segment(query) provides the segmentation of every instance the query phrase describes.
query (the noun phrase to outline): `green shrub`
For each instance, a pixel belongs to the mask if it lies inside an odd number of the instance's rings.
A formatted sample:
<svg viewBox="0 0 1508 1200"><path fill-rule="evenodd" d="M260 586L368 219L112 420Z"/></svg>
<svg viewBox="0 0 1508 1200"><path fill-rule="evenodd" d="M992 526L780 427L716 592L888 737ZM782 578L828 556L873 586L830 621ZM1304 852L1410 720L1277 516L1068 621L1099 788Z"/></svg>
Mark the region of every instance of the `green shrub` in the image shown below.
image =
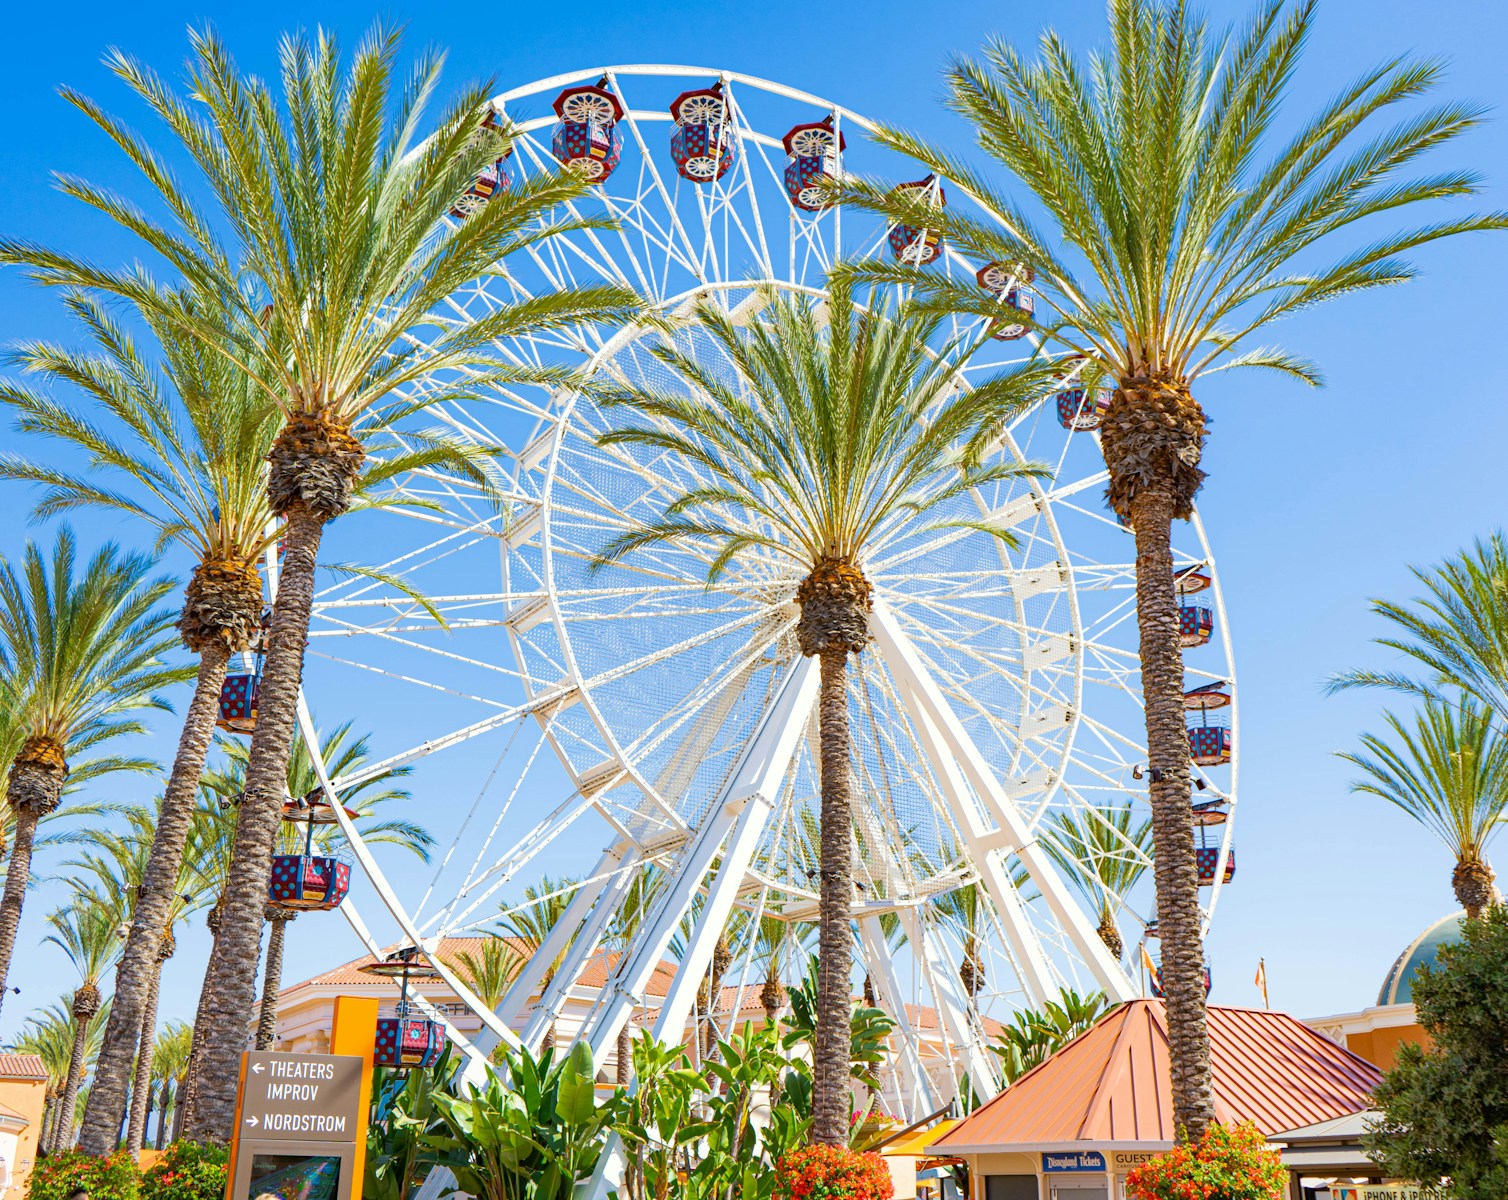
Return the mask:
<svg viewBox="0 0 1508 1200"><path fill-rule="evenodd" d="M228 1150L214 1144L179 1141L171 1144L164 1152L163 1157L142 1175L140 1194L141 1200L222 1200L227 1187ZM99 1199L91 1194L91 1200Z"/></svg>
<svg viewBox="0 0 1508 1200"><path fill-rule="evenodd" d="M88 1192L91 1200L141 1200L140 1176L133 1158L122 1150L102 1159L70 1150L53 1154L38 1160L29 1177L27 1200L64 1200L74 1191L82 1187Z"/></svg>

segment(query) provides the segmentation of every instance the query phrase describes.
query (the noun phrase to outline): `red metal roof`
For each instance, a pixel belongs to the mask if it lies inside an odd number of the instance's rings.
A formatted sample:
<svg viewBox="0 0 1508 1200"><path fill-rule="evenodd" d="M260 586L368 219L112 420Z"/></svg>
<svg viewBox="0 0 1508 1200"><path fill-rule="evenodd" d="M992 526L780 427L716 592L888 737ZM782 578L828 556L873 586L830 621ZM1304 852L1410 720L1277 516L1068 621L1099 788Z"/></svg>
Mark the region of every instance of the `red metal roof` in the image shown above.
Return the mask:
<svg viewBox="0 0 1508 1200"><path fill-rule="evenodd" d="M0 1078L13 1079L29 1079L44 1080L48 1077L40 1055L32 1054L0 1053Z"/></svg>
<svg viewBox="0 0 1508 1200"><path fill-rule="evenodd" d="M1093 1142L1171 1142L1174 1137L1170 1100L1168 1044L1165 1009L1161 1000L1137 1000L1121 1005L937 1141L938 1151ZM1250 1121L1266 1135L1355 1112L1369 1106L1372 1092L1383 1077L1377 1068L1286 1014L1264 1010L1213 1006L1208 1010L1217 1119L1224 1123Z"/></svg>

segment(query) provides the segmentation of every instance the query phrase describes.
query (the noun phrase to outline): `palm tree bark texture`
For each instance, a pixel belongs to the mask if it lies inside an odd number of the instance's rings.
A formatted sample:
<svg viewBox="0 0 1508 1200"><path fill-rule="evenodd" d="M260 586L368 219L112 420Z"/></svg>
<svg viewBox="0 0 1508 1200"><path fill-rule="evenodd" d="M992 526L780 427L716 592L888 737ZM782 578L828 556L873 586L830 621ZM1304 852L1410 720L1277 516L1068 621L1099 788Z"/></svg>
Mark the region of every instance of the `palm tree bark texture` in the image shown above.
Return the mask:
<svg viewBox="0 0 1508 1200"><path fill-rule="evenodd" d="M194 1034L201 1047L184 1128L190 1139L226 1144L232 1135L240 1056L247 1046L247 1014L255 1011L262 928L273 853L281 816L315 582L317 556L325 524L348 509L365 454L359 441L343 428L317 416L295 412L277 438L270 456L268 492L273 511L285 520L285 554L273 610L261 686L257 724L252 738L243 799L240 805L220 931L205 974L205 1018Z"/></svg>
<svg viewBox="0 0 1508 1200"><path fill-rule="evenodd" d="M112 1152L123 1109L132 1062L137 1053L148 996L161 976L159 956L197 800L197 790L215 729L220 695L231 655L224 641L212 640L198 647L200 657L197 678L159 814L158 823L127 942L117 968L114 997L101 1044L79 1141L81 1151L98 1156ZM258 580L255 604L260 608L261 590Z"/></svg>
<svg viewBox="0 0 1508 1200"><path fill-rule="evenodd" d="M297 917L297 911L269 904L266 911L268 926L268 942L256 1039L256 1050L273 1050L276 1038L277 997L280 989L287 924Z"/></svg>
<svg viewBox="0 0 1508 1200"><path fill-rule="evenodd" d="M872 586L859 568L844 558L820 561L797 588L796 599L801 611L796 635L803 655L819 657L820 854L818 999L813 1054L813 1142L845 1147L849 1140L850 1095L852 932L851 922L853 844L849 712L847 678L849 653L860 653L869 640L868 613L872 605Z"/></svg>
<svg viewBox="0 0 1508 1200"><path fill-rule="evenodd" d="M51 738L34 736L26 740L10 769L7 787L7 801L15 811L15 831L8 861L5 885L0 897L0 962L7 965L6 977L0 977L0 1004L3 1000L9 964L14 950L28 882L36 828L41 818L56 809L61 801L67 770L64 748Z"/></svg>
<svg viewBox="0 0 1508 1200"><path fill-rule="evenodd" d="M1184 683L1179 609L1171 545L1171 520L1188 518L1204 473L1198 466L1204 437L1204 415L1182 383L1140 376L1120 382L1102 424L1102 446L1110 475L1109 497L1112 508L1131 524L1136 544L1136 581L1140 663L1146 722L1158 921L1163 950L1160 976L1168 1017L1173 1121L1181 1139L1197 1139L1215 1118L1203 974L1203 952L1191 793L1189 748L1183 703Z"/></svg>
<svg viewBox="0 0 1508 1200"><path fill-rule="evenodd" d="M155 969L150 980L147 998L143 1008L136 1060L136 1071L131 1093L126 1141L127 1151L134 1155L142 1148L151 1107L152 1062L156 1039L156 1030L162 972L167 961L174 952L174 942L170 935L160 940ZM91 1097L97 1082L91 1086ZM88 1107L86 1103L86 1122L88 1117Z"/></svg>
<svg viewBox="0 0 1508 1200"><path fill-rule="evenodd" d="M97 988L90 984L82 984L74 993L72 1008L75 1026L74 1038L67 1078L60 1104L54 1143L57 1149L67 1149L71 1143L78 1090L82 1085L86 1067L85 1059L89 1025L101 1006L101 997Z"/></svg>

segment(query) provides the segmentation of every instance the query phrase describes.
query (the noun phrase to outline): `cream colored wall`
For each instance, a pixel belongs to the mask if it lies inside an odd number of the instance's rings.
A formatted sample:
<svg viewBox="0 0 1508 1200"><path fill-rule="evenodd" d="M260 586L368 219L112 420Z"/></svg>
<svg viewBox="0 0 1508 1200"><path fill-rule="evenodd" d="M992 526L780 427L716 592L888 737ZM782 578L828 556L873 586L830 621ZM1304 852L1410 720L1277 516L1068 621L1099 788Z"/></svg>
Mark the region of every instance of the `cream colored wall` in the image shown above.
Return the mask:
<svg viewBox="0 0 1508 1200"><path fill-rule="evenodd" d="M0 1104L22 1115L28 1123L25 1129L18 1134L16 1156L10 1163L12 1175L11 1186L0 1196L0 1200L23 1200L31 1168L35 1161L45 1105L45 1082L40 1080L0 1079Z"/></svg>
<svg viewBox="0 0 1508 1200"><path fill-rule="evenodd" d="M1040 1156L1026 1153L996 1154L965 1155L970 1171L971 1200L985 1200L985 1177L989 1175L1039 1175Z"/></svg>

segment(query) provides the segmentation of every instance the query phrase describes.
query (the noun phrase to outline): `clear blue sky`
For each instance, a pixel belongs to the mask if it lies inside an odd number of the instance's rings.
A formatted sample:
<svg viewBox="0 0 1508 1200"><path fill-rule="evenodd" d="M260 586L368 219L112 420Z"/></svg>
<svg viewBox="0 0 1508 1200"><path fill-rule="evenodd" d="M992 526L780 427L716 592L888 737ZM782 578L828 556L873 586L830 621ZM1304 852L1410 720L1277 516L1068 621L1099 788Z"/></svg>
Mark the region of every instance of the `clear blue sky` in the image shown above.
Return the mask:
<svg viewBox="0 0 1508 1200"><path fill-rule="evenodd" d="M1333 756L1377 720L1378 696L1324 697L1320 683L1332 671L1381 660L1368 641L1379 629L1365 611L1367 597L1407 593L1407 564L1433 561L1502 523L1507 379L1499 346L1508 282L1508 239L1478 238L1424 251L1418 283L1309 314L1281 329L1285 344L1322 362L1330 387L1318 393L1256 375L1211 384L1200 396L1217 417L1207 457L1210 480L1200 504L1220 561L1242 685L1243 760L1239 877L1224 897L1211 948L1218 1002L1253 1003L1256 958L1266 956L1274 1004L1305 1016L1368 1005L1395 953L1418 930L1452 908L1447 854L1391 808L1347 794L1348 769ZM451 80L491 75L503 87L598 63L666 62L713 65L778 80L961 146L964 131L939 108L939 70L951 51L970 51L991 33L1028 42L1048 19L1078 46L1098 40L1104 16L1098 0L1063 0L1055 5L909 4L886 0L711 6L637 2L589 6L291 4L272 0L251 5L18 4L8 14L9 61L0 85L9 134L0 199L0 229L113 258L135 250L49 190L54 168L106 179L125 168L53 90L64 81L119 106L122 92L98 63L103 49L116 43L170 72L183 57L186 25L212 17L248 68L268 69L278 34L296 23L325 22L352 40L378 15L407 21L413 41L449 45ZM1399 52L1449 59L1448 93L1503 107L1508 95L1500 60L1508 39L1508 7L1474 0L1325 0L1294 103L1310 107L1367 66ZM12 980L24 990L5 1004L0 1037L11 1037L28 1009L51 1001L73 981L60 953L36 945L57 885L45 885L31 896ZM0 274L0 340L63 333L55 308L11 274ZM286 981L356 952L344 929L305 918L290 928ZM1508 127L1500 118L1449 154L1487 173L1490 205L1508 208ZM163 998L164 1016L190 1017L206 942L199 926L180 942ZM28 532L24 490L0 489L0 554L16 554ZM80 524L86 540L141 535L96 519ZM146 798L148 785L130 782L101 789L102 798ZM1245 0L1214 0L1208 8L1222 18L1246 12ZM149 752L170 759L173 733L165 727Z"/></svg>

